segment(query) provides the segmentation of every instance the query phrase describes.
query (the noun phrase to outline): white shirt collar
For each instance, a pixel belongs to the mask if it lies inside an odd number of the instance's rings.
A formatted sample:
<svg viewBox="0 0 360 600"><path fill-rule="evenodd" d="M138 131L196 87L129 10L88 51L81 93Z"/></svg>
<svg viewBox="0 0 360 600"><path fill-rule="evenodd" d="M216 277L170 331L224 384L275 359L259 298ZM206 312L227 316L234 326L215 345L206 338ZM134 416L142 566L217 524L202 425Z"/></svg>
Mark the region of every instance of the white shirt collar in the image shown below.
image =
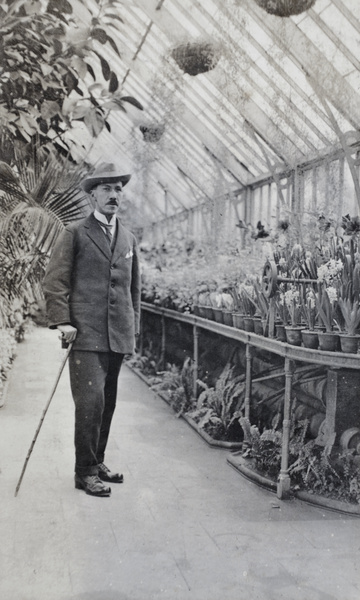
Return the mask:
<svg viewBox="0 0 360 600"><path fill-rule="evenodd" d="M94 217L101 223L108 224L108 223L114 227L115 227L116 221L116 215L113 215L109 223L106 217L106 216L95 209L94 212Z"/></svg>

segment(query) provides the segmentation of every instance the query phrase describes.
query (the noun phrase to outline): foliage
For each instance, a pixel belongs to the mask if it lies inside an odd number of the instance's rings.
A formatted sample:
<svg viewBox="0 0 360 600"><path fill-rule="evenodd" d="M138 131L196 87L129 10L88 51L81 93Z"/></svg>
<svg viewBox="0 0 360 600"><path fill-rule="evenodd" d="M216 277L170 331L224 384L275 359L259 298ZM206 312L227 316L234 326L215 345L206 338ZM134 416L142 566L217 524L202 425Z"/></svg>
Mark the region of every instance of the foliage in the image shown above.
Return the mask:
<svg viewBox="0 0 360 600"><path fill-rule="evenodd" d="M205 431L215 439L230 440L241 413L245 391L244 376L238 376L234 377L233 370L228 363L217 380L214 387L210 387L202 381L198 381L199 386L204 389L199 396L196 409L188 413L191 418L195 420L199 427Z"/></svg>
<svg viewBox="0 0 360 600"><path fill-rule="evenodd" d="M126 358L127 364L132 368L138 369L142 373L146 376L150 376L154 377L157 373L156 366L156 362L153 357L151 350L145 350L143 355L136 353L131 356Z"/></svg>
<svg viewBox="0 0 360 600"><path fill-rule="evenodd" d="M256 306L256 314L260 315L263 320L267 319L269 314L269 300L265 295L262 289L261 284L259 279L255 279L254 286L255 296L253 301Z"/></svg>
<svg viewBox="0 0 360 600"><path fill-rule="evenodd" d="M17 143L29 143L36 134L40 135L42 143L56 144L58 150L68 152L68 142L65 133L78 123L82 121L92 136L97 136L105 126L110 131L107 119L110 110L124 110L124 103L129 102L137 107L143 108L134 98L121 95L117 78L106 57L110 49L118 55L119 51L111 34L123 21L119 14L123 3L116 0L97 0L92 4L81 1L75 8L69 1L41 0L30 2L19 0L5 0L0 7L0 123L5 141L15 139Z"/></svg>
<svg viewBox="0 0 360 600"><path fill-rule="evenodd" d="M316 313L316 302L314 290L311 286L307 288L304 286L300 286L300 298L301 296L300 307L301 315L306 323L309 330L313 331L315 327L317 311Z"/></svg>
<svg viewBox="0 0 360 600"><path fill-rule="evenodd" d="M301 311L300 308L300 293L298 287L294 285L290 285L288 289L280 295L280 301L286 306L290 319L291 326L295 326L299 325Z"/></svg>
<svg viewBox="0 0 360 600"><path fill-rule="evenodd" d="M236 303L239 311L243 314L249 316L255 315L256 309L255 296L255 292L254 285L252 280L246 279L245 281L241 282L235 287L236 297Z"/></svg>
<svg viewBox="0 0 360 600"><path fill-rule="evenodd" d="M13 361L15 357L16 353L16 345L15 333L14 329L0 329L0 383L6 380Z"/></svg>
<svg viewBox="0 0 360 600"><path fill-rule="evenodd" d="M79 193L79 185L84 170L74 165L54 152L42 153L38 145L33 144L28 155L19 157L17 172L4 163L0 163L0 326L9 326L8 321L14 299L25 300L29 303L40 300L42 296L40 285L51 249L64 224L85 215L88 208L87 200L83 193Z"/></svg>
<svg viewBox="0 0 360 600"><path fill-rule="evenodd" d="M175 365L169 365L166 371L157 373L157 378L152 385L152 389L157 392L162 391L166 392L170 403L176 414L176 416L180 416L193 408L195 400L193 390L193 362L188 356L185 360L181 370Z"/></svg>
<svg viewBox="0 0 360 600"><path fill-rule="evenodd" d="M352 503L360 504L360 479L359 464L354 459L353 451L347 451L337 456L329 456L323 448L317 445L313 439L299 448L297 459L291 465L289 470L295 489L305 489L313 493Z"/></svg>
<svg viewBox="0 0 360 600"><path fill-rule="evenodd" d="M283 433L279 426L281 418L281 412L279 411L274 419L271 429L265 429L260 433L259 428L255 425L251 425L248 419L244 417L240 417L240 424L244 432L244 440L248 449L244 452L244 457L253 459L256 470L262 474L276 480L280 472L282 452L282 441ZM294 396L291 403L290 411L292 415L290 433L289 456L291 462L297 456L303 446L309 423L307 419L297 421L294 416L296 404L296 397Z"/></svg>
<svg viewBox="0 0 360 600"><path fill-rule="evenodd" d="M240 424L244 432L244 441L246 441L247 449L244 453L245 458L254 458L256 470L263 474L276 479L280 471L282 440L282 435L280 431L276 431L276 426L269 430L264 430L261 434L257 426L251 424L247 418L241 416Z"/></svg>
<svg viewBox="0 0 360 600"><path fill-rule="evenodd" d="M316 306L318 311L319 316L322 322L326 329L326 332L332 332L335 321L337 301L337 292L335 288L331 286L327 288L320 285L318 288L318 292L315 295Z"/></svg>
<svg viewBox="0 0 360 600"><path fill-rule="evenodd" d="M175 241L171 240L158 246L149 247L144 243L140 244L143 286L142 299L151 303L184 312L192 311L194 305L222 306L231 309L235 307L233 290L240 280L245 280L245 273L243 269L238 251L231 246L221 249L218 254L210 254L209 249L203 243L199 245L191 240Z"/></svg>
<svg viewBox="0 0 360 600"><path fill-rule="evenodd" d="M344 299L340 297L338 300L339 306L344 319L346 333L351 336L355 335L360 323L360 310L359 301L357 300L352 301L349 297Z"/></svg>

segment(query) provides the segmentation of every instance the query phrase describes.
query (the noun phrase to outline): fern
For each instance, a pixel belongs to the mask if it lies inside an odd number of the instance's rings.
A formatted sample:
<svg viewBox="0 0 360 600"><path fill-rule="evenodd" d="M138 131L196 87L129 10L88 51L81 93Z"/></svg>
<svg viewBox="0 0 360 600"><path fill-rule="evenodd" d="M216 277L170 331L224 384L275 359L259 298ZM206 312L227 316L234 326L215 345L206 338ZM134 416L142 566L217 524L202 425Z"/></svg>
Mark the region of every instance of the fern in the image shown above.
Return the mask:
<svg viewBox="0 0 360 600"><path fill-rule="evenodd" d="M228 439L232 427L238 422L243 401L245 386L243 376L233 377L233 368L228 364L223 370L216 382L214 387L209 386L201 380L198 380L198 386L203 389L198 398L196 405L196 409L188 414L197 422L199 427L210 433L217 436L215 439ZM203 409L207 410L203 413Z"/></svg>

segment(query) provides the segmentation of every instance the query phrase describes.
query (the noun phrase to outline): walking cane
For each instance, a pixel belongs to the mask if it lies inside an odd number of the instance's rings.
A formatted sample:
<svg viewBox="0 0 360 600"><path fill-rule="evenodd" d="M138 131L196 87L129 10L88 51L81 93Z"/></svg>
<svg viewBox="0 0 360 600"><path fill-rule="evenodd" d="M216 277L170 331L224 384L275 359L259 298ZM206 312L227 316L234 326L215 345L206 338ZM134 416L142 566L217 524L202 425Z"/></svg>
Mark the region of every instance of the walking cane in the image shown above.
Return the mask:
<svg viewBox="0 0 360 600"><path fill-rule="evenodd" d="M14 496L16 497L20 488L22 480L24 476L27 466L29 460L33 449L41 428L47 412L58 385L61 376L72 347L73 343L67 343L62 338L62 347L68 349L64 357L58 373L56 379L55 383L52 390L48 401L43 412L38 426L26 457L19 480L17 484Z"/></svg>

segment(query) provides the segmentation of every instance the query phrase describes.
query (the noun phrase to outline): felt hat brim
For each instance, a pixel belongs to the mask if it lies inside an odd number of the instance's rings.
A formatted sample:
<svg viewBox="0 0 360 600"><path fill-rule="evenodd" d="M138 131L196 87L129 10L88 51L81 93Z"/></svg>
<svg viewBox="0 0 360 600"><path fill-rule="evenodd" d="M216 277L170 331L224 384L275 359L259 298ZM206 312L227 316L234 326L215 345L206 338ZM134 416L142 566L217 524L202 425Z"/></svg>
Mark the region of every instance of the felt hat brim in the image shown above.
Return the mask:
<svg viewBox="0 0 360 600"><path fill-rule="evenodd" d="M130 180L131 176L130 174L117 174L113 172L108 173L104 172L103 174L96 176L91 176L87 178L82 182L81 187L86 193L90 193L92 189L96 186L100 184L109 183L115 183L121 181L124 187Z"/></svg>

